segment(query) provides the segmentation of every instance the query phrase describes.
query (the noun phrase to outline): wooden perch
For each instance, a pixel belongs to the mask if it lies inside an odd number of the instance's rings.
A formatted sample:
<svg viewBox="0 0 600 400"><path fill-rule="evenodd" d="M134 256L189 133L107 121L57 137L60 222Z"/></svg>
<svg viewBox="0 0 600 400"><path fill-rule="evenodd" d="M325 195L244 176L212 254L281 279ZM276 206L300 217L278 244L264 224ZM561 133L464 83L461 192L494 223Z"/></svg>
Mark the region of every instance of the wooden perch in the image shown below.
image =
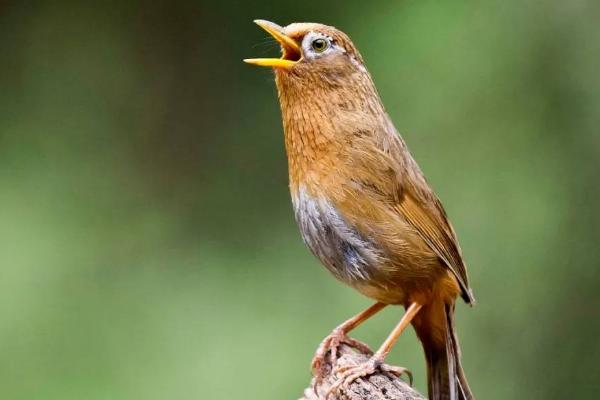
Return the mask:
<svg viewBox="0 0 600 400"><path fill-rule="evenodd" d="M328 400L425 400L425 397L410 387L408 383L392 374L380 372L364 378L358 379L347 388L342 390L336 394L332 394ZM314 377L308 387L304 392L304 396L299 400L326 400L326 394L333 383L337 380L337 376L331 372L331 371L343 366L354 365L367 361L370 354L362 353L355 349L343 344L338 350L339 357L335 365L327 364L327 373L321 384L316 387L316 394L313 389L314 383Z"/></svg>

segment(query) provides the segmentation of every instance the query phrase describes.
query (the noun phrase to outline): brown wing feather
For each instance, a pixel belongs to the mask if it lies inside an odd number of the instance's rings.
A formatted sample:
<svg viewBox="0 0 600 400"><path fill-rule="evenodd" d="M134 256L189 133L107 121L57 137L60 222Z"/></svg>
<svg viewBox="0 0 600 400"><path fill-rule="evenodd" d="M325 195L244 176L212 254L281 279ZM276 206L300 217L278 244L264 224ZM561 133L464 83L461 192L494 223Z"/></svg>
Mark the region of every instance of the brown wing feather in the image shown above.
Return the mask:
<svg viewBox="0 0 600 400"><path fill-rule="evenodd" d="M413 227L428 246L455 275L460 285L462 298L468 303L474 303L474 298L470 289L466 269L454 231L439 200L427 183L420 169L408 151L405 144L390 123L389 130L381 131L360 130L360 135L352 136L351 145L346 144L344 150L348 159L353 160L352 181L360 182L363 188L370 188L372 192L369 197L371 202L375 198L374 193Z"/></svg>
<svg viewBox="0 0 600 400"><path fill-rule="evenodd" d="M439 200L433 195L434 198L423 199L419 201L410 193L405 190L397 207L398 210L405 218L419 233L423 239L454 274L459 282L462 293L462 297L467 303L471 304L475 301L469 286L466 268L462 258L455 234L446 216L446 214ZM433 201L434 207L423 206L423 204L432 204Z"/></svg>

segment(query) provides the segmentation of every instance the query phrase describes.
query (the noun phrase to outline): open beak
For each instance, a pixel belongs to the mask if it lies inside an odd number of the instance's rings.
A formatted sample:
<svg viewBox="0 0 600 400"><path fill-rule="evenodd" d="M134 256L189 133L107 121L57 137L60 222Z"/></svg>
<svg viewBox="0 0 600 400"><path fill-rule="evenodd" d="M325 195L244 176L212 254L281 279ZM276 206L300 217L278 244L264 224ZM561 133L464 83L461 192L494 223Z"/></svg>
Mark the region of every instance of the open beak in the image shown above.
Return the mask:
<svg viewBox="0 0 600 400"><path fill-rule="evenodd" d="M255 20L254 22L275 38L282 48L283 54L281 58L266 58L244 59L243 61L247 63L260 66L289 69L295 65L302 57L301 47L291 38L285 35L282 27L272 22L264 20Z"/></svg>

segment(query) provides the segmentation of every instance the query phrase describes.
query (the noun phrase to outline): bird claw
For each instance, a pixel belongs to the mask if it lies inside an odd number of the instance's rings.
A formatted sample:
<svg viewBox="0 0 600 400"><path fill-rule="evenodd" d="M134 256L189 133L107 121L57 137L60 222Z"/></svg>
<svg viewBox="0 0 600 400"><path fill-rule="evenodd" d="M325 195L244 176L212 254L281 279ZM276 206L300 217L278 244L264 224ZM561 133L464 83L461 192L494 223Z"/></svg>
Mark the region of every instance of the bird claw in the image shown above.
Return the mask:
<svg viewBox="0 0 600 400"><path fill-rule="evenodd" d="M341 344L346 344L357 349L362 352L368 354L373 354L372 350L364 343L352 338L348 337L342 329L336 328L321 342L311 362L311 369L315 378L314 386L313 388L316 393L316 388L323 380L325 372L325 368L327 354L331 351L331 362L332 368L337 362L337 350Z"/></svg>
<svg viewBox="0 0 600 400"><path fill-rule="evenodd" d="M408 369L403 367L393 366L385 364L380 364L380 368L383 372L394 375L398 378L402 377L402 375L406 375L408 378L409 382L408 382L411 387L413 383L413 376L412 372Z"/></svg>
<svg viewBox="0 0 600 400"><path fill-rule="evenodd" d="M400 377L404 374L408 375L411 386L412 384L412 374L408 369L401 367L386 365L380 359L373 357L364 363L356 365L344 366L337 369L333 372L340 375L338 379L330 388L327 393L325 398L329 399L330 396L339 391L346 388L357 379L374 374L379 369L380 371Z"/></svg>

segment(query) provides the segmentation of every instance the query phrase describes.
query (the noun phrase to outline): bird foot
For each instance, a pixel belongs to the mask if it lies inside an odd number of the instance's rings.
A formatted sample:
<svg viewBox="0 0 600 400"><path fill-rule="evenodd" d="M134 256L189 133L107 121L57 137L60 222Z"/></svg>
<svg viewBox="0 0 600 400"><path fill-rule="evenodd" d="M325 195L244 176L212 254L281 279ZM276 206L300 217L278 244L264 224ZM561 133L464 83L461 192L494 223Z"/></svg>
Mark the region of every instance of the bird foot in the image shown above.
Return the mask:
<svg viewBox="0 0 600 400"><path fill-rule="evenodd" d="M412 373L406 368L387 365L377 356L371 358L367 361L361 364L341 367L334 371L338 376L338 380L332 385L326 395L327 400L330 396L342 390L347 389L349 385L359 378L365 377L373 374L379 370L384 373L388 373L400 377L404 374L407 374L412 385Z"/></svg>
<svg viewBox="0 0 600 400"><path fill-rule="evenodd" d="M332 368L336 365L338 356L337 352L338 348L341 344L346 344L359 350L364 353L373 354L372 350L364 343L349 337L346 334L342 329L337 328L321 342L312 360L311 367L315 380L314 388L316 388L323 380L325 373L326 358L328 353L331 351L331 364Z"/></svg>

